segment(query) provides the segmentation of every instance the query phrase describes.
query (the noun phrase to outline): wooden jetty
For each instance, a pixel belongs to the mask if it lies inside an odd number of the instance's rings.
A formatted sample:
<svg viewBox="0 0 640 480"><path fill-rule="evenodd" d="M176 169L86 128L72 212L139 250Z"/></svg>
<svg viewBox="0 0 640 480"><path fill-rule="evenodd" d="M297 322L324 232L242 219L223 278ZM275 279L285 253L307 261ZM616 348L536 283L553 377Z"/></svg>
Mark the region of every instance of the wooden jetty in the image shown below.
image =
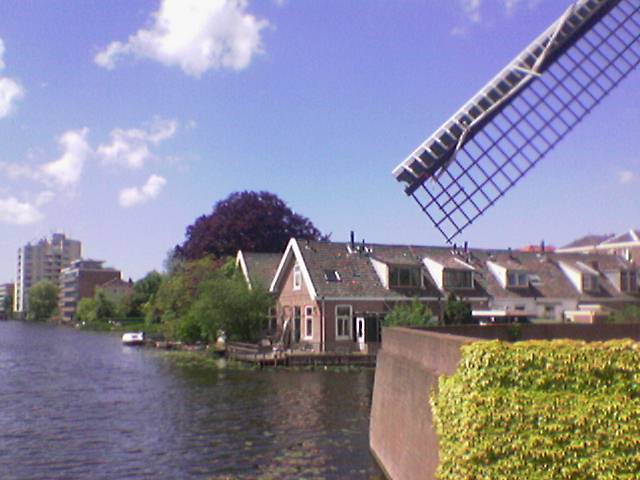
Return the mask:
<svg viewBox="0 0 640 480"><path fill-rule="evenodd" d="M271 348L260 347L254 344L238 343L228 343L226 351L227 358L239 361L256 364L262 366L286 366L290 367L299 366L367 366L374 367L376 363L376 353L355 352L343 351L319 352L299 350L291 350L275 351Z"/></svg>

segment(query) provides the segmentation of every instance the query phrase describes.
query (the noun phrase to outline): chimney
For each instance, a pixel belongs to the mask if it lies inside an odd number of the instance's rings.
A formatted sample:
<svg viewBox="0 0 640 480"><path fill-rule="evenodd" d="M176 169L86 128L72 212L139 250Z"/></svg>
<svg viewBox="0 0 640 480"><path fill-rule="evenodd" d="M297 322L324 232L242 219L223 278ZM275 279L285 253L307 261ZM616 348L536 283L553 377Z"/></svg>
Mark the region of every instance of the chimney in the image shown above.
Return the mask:
<svg viewBox="0 0 640 480"><path fill-rule="evenodd" d="M544 253L545 251L545 243L544 239L543 239L540 244L540 249L541 253Z"/></svg>
<svg viewBox="0 0 640 480"><path fill-rule="evenodd" d="M467 253L468 251L468 241L465 241L464 244L464 252Z"/></svg>
<svg viewBox="0 0 640 480"><path fill-rule="evenodd" d="M352 231L350 231L350 242L351 250L354 251L355 251L355 233L352 229Z"/></svg>

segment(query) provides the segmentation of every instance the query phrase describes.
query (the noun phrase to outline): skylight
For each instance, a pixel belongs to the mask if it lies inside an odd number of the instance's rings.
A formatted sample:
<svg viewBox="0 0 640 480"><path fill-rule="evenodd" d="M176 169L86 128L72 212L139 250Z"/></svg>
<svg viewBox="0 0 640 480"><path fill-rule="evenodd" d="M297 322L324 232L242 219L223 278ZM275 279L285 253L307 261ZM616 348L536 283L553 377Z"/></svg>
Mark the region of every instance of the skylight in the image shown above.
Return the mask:
<svg viewBox="0 0 640 480"><path fill-rule="evenodd" d="M339 282L341 281L341 277L338 271L334 270L324 270L324 277L326 281L331 282Z"/></svg>

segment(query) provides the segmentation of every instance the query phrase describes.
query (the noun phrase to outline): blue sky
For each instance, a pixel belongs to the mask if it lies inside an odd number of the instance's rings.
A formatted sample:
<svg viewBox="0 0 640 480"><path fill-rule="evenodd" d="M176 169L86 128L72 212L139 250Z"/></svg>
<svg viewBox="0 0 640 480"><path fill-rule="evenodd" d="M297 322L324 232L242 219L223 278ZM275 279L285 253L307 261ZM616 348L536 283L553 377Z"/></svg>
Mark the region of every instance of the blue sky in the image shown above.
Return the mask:
<svg viewBox="0 0 640 480"><path fill-rule="evenodd" d="M14 279L17 248L58 230L83 241L84 256L103 259L135 279L161 266L168 250L184 238L185 228L198 216L210 212L213 204L236 190L268 190L277 194L336 240L347 239L350 230L373 242L442 244L443 240L392 176L390 171L562 12L569 3L546 0L351 0L195 0L113 1L3 0L0 9L0 283ZM501 201L462 235L472 246L517 247L545 239L548 244L562 245L586 233L620 232L640 225L640 74L636 71L588 118Z"/></svg>

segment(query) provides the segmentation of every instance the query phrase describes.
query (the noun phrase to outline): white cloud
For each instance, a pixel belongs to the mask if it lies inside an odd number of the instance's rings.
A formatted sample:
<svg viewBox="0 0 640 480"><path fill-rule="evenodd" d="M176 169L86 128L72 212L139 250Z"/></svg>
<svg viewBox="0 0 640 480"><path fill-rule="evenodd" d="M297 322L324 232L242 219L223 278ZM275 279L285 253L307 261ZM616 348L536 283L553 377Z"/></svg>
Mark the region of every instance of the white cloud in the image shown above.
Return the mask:
<svg viewBox="0 0 640 480"><path fill-rule="evenodd" d="M485 0L458 0L466 17L471 23L481 23L484 19L483 13L487 7L487 3L492 4L499 10L503 10L508 15L513 14L521 3L523 3L523 0L495 0L491 1ZM535 9L542 0L528 0L527 5L528 9L532 10ZM456 27L452 30L452 34L457 35L467 33L463 29L463 27Z"/></svg>
<svg viewBox="0 0 640 480"><path fill-rule="evenodd" d="M462 0L462 4L463 10L468 19L473 22L477 23L481 21L481 0Z"/></svg>
<svg viewBox="0 0 640 480"><path fill-rule="evenodd" d="M37 195L35 200L34 203L36 207L40 207L49 203L55 198L55 193L51 191L47 190L41 192Z"/></svg>
<svg viewBox="0 0 640 480"><path fill-rule="evenodd" d="M152 145L156 146L163 141L172 137L176 132L178 125L175 120L169 120L155 119L147 130L137 128L125 130L118 128L114 129L110 134L110 143L99 145L96 152L98 156L104 164L113 164L135 169L141 168L145 162L155 157L151 152L149 146Z"/></svg>
<svg viewBox="0 0 640 480"><path fill-rule="evenodd" d="M166 66L179 66L186 74L198 77L208 70L224 68L235 70L241 70L248 67L254 56L262 51L261 31L268 25L268 21L258 19L247 12L248 0L162 0L159 10L152 14L152 25L147 29L141 29L129 37L126 43L118 41L112 42L95 56L94 61L104 68L113 69L120 58L128 55L155 60Z"/></svg>
<svg viewBox="0 0 640 480"><path fill-rule="evenodd" d="M633 183L640 178L640 176L632 171L628 170L622 170L617 172L618 179L619 183L625 185Z"/></svg>
<svg viewBox="0 0 640 480"><path fill-rule="evenodd" d="M74 186L79 180L81 176L85 161L92 153L91 148L86 139L88 132L88 128L84 128L77 130L70 130L64 133L58 140L63 152L61 156L56 160L45 164L40 167L40 171L44 177L45 183L52 183L59 188L66 188Z"/></svg>
<svg viewBox="0 0 640 480"><path fill-rule="evenodd" d="M0 77L0 119L6 116L14 110L16 102L24 97L24 88L14 79L7 77ZM5 69L4 56L5 48L4 43L0 37L0 70Z"/></svg>
<svg viewBox="0 0 640 480"><path fill-rule="evenodd" d="M25 202L21 202L14 197L9 197L4 199L0 199L0 222L15 225L26 225L36 223L43 219L42 213L34 206Z"/></svg>
<svg viewBox="0 0 640 480"><path fill-rule="evenodd" d="M141 204L157 197L167 183L166 179L158 175L153 174L142 187L132 187L121 190L119 194L119 202L122 207L126 208Z"/></svg>

